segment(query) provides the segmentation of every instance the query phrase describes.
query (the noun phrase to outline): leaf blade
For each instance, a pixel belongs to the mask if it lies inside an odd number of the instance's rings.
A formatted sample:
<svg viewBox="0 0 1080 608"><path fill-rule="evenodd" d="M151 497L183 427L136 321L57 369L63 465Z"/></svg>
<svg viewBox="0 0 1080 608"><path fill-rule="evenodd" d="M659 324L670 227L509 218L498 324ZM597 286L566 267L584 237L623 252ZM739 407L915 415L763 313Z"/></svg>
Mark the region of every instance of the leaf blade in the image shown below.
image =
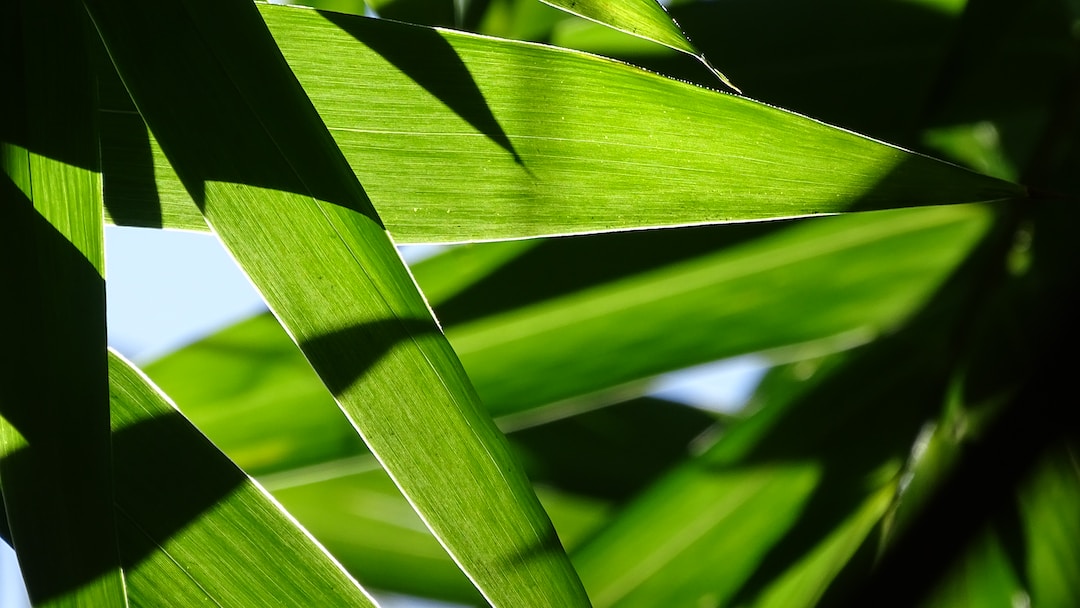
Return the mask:
<svg viewBox="0 0 1080 608"><path fill-rule="evenodd" d="M196 430L134 366L110 352L109 367L117 477L117 513L122 526L122 547L129 599L140 605L260 605L268 603L304 604L318 597L321 604L339 606L375 606L373 600L269 497Z"/></svg>
<svg viewBox="0 0 1080 608"><path fill-rule="evenodd" d="M1023 189L748 100L716 93L583 53L354 17L334 16L332 22L312 11L260 4L260 11L398 243L458 242L698 224L1024 197ZM163 207L184 208L182 198L165 200L179 190L163 157L154 157ZM378 86L361 83L350 75L363 73L378 79ZM423 63L412 58L419 48L439 60ZM463 91L446 84L447 72L463 81ZM118 192L132 206L144 195ZM198 226L197 218L176 225Z"/></svg>
<svg viewBox="0 0 1080 608"><path fill-rule="evenodd" d="M544 512L489 416L479 408L473 389L395 251L368 199L277 49L254 7L245 3L204 3L197 0L171 5L87 3L125 85L203 213L302 349L353 424L449 552L494 605L580 605L588 602ZM147 61L146 49L155 49L153 61Z"/></svg>
<svg viewBox="0 0 1080 608"><path fill-rule="evenodd" d="M532 244L523 251L518 243L477 244L420 262L413 271L423 287L432 279L441 294L433 302L449 335L487 408L512 427L515 414L549 420L559 408L543 407L599 394L613 390L615 401L648 389L647 378L686 366L768 349L796 349L802 344L848 336L840 344L870 340L901 323L955 268L988 230L993 209L961 206L806 220L760 226L747 225L570 238ZM263 316L249 319L146 366L148 370L212 438L246 448L234 455L256 475L313 465L362 453L360 442L349 440L344 423L329 405L329 397L273 318ZM585 282L562 286L559 273L521 281L553 267L572 266L576 269L568 278ZM653 266L674 243L684 247L683 257ZM498 259L498 271L482 280L473 272ZM627 262L626 276L603 274L621 262ZM514 369L538 369L538 376L521 377ZM197 387L186 379L193 375L206 381ZM798 318L789 315L793 301L799 304ZM492 341L488 338L514 335L520 339ZM540 322L544 330L520 333ZM320 433L327 441L309 440ZM648 356L639 354L646 343Z"/></svg>
<svg viewBox="0 0 1080 608"><path fill-rule="evenodd" d="M717 70L693 44L675 21L660 3L654 0L541 0L546 4L584 18L632 35L661 44L668 47L688 54L698 59L716 75L726 86L741 93L724 74Z"/></svg>
<svg viewBox="0 0 1080 608"><path fill-rule="evenodd" d="M6 273L8 326L6 347L0 358L0 472L6 518L31 599L40 606L126 605L112 510L111 449L107 433L108 407L105 344L102 201L96 138L93 65L86 20L77 3L64 2L48 8L28 2L6 7L2 35L5 52L0 74L8 92L0 116L0 210Z"/></svg>

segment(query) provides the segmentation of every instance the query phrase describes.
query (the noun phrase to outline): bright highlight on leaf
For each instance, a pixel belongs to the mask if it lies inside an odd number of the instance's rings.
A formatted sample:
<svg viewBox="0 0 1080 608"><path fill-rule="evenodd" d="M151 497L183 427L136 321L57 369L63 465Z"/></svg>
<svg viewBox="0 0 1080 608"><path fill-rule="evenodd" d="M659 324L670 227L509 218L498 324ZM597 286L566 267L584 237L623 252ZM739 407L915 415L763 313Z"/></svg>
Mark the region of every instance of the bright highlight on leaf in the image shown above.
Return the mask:
<svg viewBox="0 0 1080 608"><path fill-rule="evenodd" d="M698 59L727 86L737 92L742 93L725 75L714 67L707 59L691 42L679 26L657 0L540 0L545 3L568 12L644 39L650 40L688 54Z"/></svg>

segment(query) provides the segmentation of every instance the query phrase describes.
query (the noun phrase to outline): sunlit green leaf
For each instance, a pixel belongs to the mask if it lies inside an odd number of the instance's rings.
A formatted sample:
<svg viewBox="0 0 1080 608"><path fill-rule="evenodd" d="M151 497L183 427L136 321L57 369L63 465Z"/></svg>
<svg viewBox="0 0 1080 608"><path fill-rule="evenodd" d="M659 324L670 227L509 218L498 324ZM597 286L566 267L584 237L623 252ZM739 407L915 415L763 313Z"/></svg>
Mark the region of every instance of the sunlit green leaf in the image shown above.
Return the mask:
<svg viewBox="0 0 1080 608"><path fill-rule="evenodd" d="M694 45L657 0L541 0L546 3L566 11L638 37L653 41L696 57L704 63L726 85L734 90L739 91L720 71L715 69Z"/></svg>
<svg viewBox="0 0 1080 608"><path fill-rule="evenodd" d="M724 95L582 53L341 15L276 6L259 7L284 54L398 242L454 242L795 216L843 211L994 200L1023 196L1023 188L984 177L745 99ZM182 215L169 226L197 229L201 222L161 156L155 153L151 178L157 181L163 218ZM154 191L145 188L111 192L117 198L108 206L116 222L138 224ZM126 115L106 137L106 146L123 148L144 140L137 117Z"/></svg>
<svg viewBox="0 0 1080 608"><path fill-rule="evenodd" d="M92 16L126 87L193 199L308 358L345 413L438 538L483 593L494 605L581 605L587 600L551 525L501 435L481 406L455 355L443 337L353 173L278 52L255 7L245 2L210 3L193 0L177 4L87 3Z"/></svg>
<svg viewBox="0 0 1080 608"><path fill-rule="evenodd" d="M16 547L35 605L367 605L351 575L373 588L473 604L566 606L587 602L561 546L572 551L597 604L650 606L1070 606L1080 604L1080 474L1073 383L1080 340L1078 244L1080 0L816 0L547 0L420 0L310 0L321 11L240 0L12 2L0 20L0 247L5 340L0 386L0 536ZM181 402L183 416L133 368L106 358L102 289L102 204L106 222L215 231L275 311L226 329L149 367ZM732 357L773 368L740 412L716 415L644 396ZM406 272L393 243L464 243ZM340 567L235 465L248 468L333 551ZM718 59L751 98L722 94L705 58ZM351 16L371 8L397 22ZM972 172L903 150L940 155ZM448 25L480 35L420 26Z"/></svg>
<svg viewBox="0 0 1080 608"><path fill-rule="evenodd" d="M376 468L330 479L311 478L308 482L274 490L275 496L345 565L369 585L382 589L469 604L478 604L482 601L466 577L458 570L384 472ZM539 487L537 492L558 531L561 542L571 548L602 524L610 512L610 503L571 495Z"/></svg>
<svg viewBox="0 0 1080 608"><path fill-rule="evenodd" d="M603 0L542 0L546 3L566 11L631 34L648 39L695 56L698 51L666 12L661 4L655 0L625 0L621 1Z"/></svg>

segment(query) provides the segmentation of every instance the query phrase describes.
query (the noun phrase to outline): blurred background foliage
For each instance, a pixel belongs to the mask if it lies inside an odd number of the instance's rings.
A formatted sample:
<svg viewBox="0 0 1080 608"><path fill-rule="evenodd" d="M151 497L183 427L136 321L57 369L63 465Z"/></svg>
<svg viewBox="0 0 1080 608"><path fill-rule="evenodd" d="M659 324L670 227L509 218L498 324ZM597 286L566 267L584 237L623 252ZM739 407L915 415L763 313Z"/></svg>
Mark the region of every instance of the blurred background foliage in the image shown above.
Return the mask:
<svg viewBox="0 0 1080 608"><path fill-rule="evenodd" d="M667 6L692 41L751 98L1030 187L1028 203L916 209L809 219L459 246L413 266L414 273L485 402L509 437L597 606L851 605L1080 606L1080 463L1072 376L1077 364L1077 197L1080 192L1080 4L1074 0L767 0L682 1ZM271 316L262 314L145 366L147 372L233 461L258 478L360 581L371 588L468 604L483 602L368 453L302 356ZM693 58L528 0L325 0L314 7L569 47L617 59L706 87L720 87L714 76ZM650 396L658 376L687 367L753 353L770 368L748 402L717 410ZM500 340L492 338L535 323L546 329Z"/></svg>

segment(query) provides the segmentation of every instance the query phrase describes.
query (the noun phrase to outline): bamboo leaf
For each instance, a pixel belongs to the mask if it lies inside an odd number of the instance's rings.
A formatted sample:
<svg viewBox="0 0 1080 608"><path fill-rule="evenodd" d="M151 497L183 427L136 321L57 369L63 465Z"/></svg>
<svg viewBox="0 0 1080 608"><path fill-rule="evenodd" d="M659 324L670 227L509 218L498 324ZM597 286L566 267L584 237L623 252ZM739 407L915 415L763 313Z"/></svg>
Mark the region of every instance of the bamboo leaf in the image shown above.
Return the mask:
<svg viewBox="0 0 1080 608"><path fill-rule="evenodd" d="M657 0L542 0L544 3L626 33L658 43L693 56L704 63L724 84L737 92L741 92L720 71L713 67L705 57L690 41L680 27Z"/></svg>
<svg viewBox="0 0 1080 608"><path fill-rule="evenodd" d="M483 598L432 535L388 476L372 461L367 463L367 470L327 479L310 476L307 482L272 490L276 499L348 569L368 587L470 605L484 605Z"/></svg>
<svg viewBox="0 0 1080 608"><path fill-rule="evenodd" d="M109 409L105 354L102 203L94 110L96 103L88 24L80 6L69 1L44 6L33 2L6 4L0 39L4 50L0 76L5 91L0 123L0 253L4 260L5 344L0 360L0 471L8 527L32 601L39 606L126 605L112 506L113 479L110 472Z"/></svg>
<svg viewBox="0 0 1080 608"><path fill-rule="evenodd" d="M829 360L805 382L807 367L783 370L799 387L781 390L779 398L765 401L753 416L730 428L710 450L646 491L573 555L595 606L727 605L816 606L841 571L848 566L888 510L900 476L904 456L925 419L933 413L943 362L927 356L911 361L906 339L899 335L852 352L839 363ZM873 374L876 382L855 385L851 378Z"/></svg>
<svg viewBox="0 0 1080 608"><path fill-rule="evenodd" d="M391 591L473 605L483 602L474 588L432 536L384 472L376 468L328 479L311 478L305 483L275 489L274 494L346 567L355 572L368 585ZM611 511L609 503L558 492L549 488L537 487L537 493L553 521L564 544L571 548L600 526Z"/></svg>
<svg viewBox="0 0 1080 608"><path fill-rule="evenodd" d="M86 3L126 87L192 197L296 341L344 411L431 529L486 597L495 605L582 605L588 602L550 523L497 428L481 407L472 387L394 249L368 199L283 59L253 5L241 1L226 3L192 0L178 4Z"/></svg>
<svg viewBox="0 0 1080 608"><path fill-rule="evenodd" d="M762 104L700 88L583 53L363 18L262 4L259 9L286 56L398 243L453 242L695 224L1024 197L1022 187L979 175ZM110 189L110 209L116 223L146 223L140 207L158 195L166 227L196 228L201 220L162 155L152 154L156 195L146 188ZM116 152L146 139L136 118L130 115L105 134L106 185L111 159L133 156ZM124 109L122 100L103 107Z"/></svg>
<svg viewBox="0 0 1080 608"><path fill-rule="evenodd" d="M1001 238L991 238L965 263L964 279L949 281L903 330L844 356L842 361L817 370L795 367L790 372L811 380L766 386L765 401L754 415L733 427L703 456L645 493L574 556L595 605L754 604L792 606L836 603L850 588L842 573L865 572L875 548L870 534L881 525L903 480L903 458L938 412L954 359L945 346L956 339L957 319L979 287L970 277L997 266ZM723 558L725 569L712 567Z"/></svg>
<svg viewBox="0 0 1080 608"><path fill-rule="evenodd" d="M1080 569L1080 559L1074 543L1069 542L1080 530L1080 519L1072 507L1080 497L1080 484L1076 456L1076 441L1075 437L1062 441L1058 438L1043 452L1022 480L1004 479L1006 486L999 491L1003 499L988 502L988 517L975 518L976 529L966 540L960 553L934 575L940 578L920 605L939 607L956 606L1010 606L1021 602L1036 605L1071 605L1079 598L1074 581ZM946 554L951 555L950 547L946 546Z"/></svg>
<svg viewBox="0 0 1080 608"><path fill-rule="evenodd" d="M1075 361L1059 354L1077 339L1077 327L1071 315L1077 304L1075 254L1076 244L1069 228L1077 217L1074 205L1050 205L1032 210L1023 230L1025 265L1015 265L983 294L979 314L969 321L964 349L949 386L945 408L921 440L905 475L909 479L882 533L882 550L878 563L849 602L856 606L903 582L903 588L890 596L908 605L929 597L940 605L961 601L1009 603L1044 594L1055 604L1076 592L1059 582L1078 567L1076 557L1055 544L1058 535L1075 526L1075 519L1055 512L1043 492L1051 486L1068 498L1075 490L1068 471L1078 432L1071 407L1057 397L1068 389L1068 371ZM1057 554L1058 567L1050 567L1045 552Z"/></svg>
<svg viewBox="0 0 1080 608"><path fill-rule="evenodd" d="M478 244L421 262L414 271L422 286L435 279L442 295L432 303L446 312L446 331L489 410L499 417L522 413L521 420L503 419L503 425L527 424L531 416L558 417L561 405L546 413L535 408L607 391L638 393L648 388L642 381L654 375L730 356L835 339L842 347L868 340L901 324L942 283L987 232L992 210L981 206L956 206L757 225L739 225L558 239L521 248L518 243ZM364 451L332 406L329 396L274 319L265 315L245 321L147 366L148 371L210 437L234 447L229 453L251 473L262 474L349 458ZM550 273L521 285L521 278L573 264L573 274ZM496 273L474 274L493 259L502 261ZM448 288L455 271L463 289ZM534 375L513 373L517 369L545 370Z"/></svg>
<svg viewBox="0 0 1080 608"><path fill-rule="evenodd" d="M542 0L547 4L568 12L634 35L642 38L649 39L674 49L693 55L697 55L697 50L659 2L655 0L630 0L618 2L606 0Z"/></svg>
<svg viewBox="0 0 1080 608"><path fill-rule="evenodd" d="M370 597L267 495L194 428L138 370L116 355L110 355L109 368L117 488L116 505L129 601L142 606L208 605L219 606L305 605L314 602L326 606L375 606Z"/></svg>
<svg viewBox="0 0 1080 608"><path fill-rule="evenodd" d="M852 343L869 340L897 325L926 301L987 231L990 217L986 207L951 206L934 209L843 216L795 223L789 228L677 264L448 328L446 332L493 416L504 415L623 385L666 372L727 357L843 336ZM529 380L536 377L505 373L514 368L535 370L544 381Z"/></svg>
<svg viewBox="0 0 1080 608"><path fill-rule="evenodd" d="M1053 446L1046 454L1026 482L1020 489L1019 506L1026 545L1026 574L1030 585L1032 602L1036 605L1070 605L1080 601L1080 589L1075 585L1080 572L1080 551L1074 543L1068 541L1080 535L1080 517L1074 507L1080 500L1080 460L1077 453L1078 443L1074 437L1073 442Z"/></svg>

